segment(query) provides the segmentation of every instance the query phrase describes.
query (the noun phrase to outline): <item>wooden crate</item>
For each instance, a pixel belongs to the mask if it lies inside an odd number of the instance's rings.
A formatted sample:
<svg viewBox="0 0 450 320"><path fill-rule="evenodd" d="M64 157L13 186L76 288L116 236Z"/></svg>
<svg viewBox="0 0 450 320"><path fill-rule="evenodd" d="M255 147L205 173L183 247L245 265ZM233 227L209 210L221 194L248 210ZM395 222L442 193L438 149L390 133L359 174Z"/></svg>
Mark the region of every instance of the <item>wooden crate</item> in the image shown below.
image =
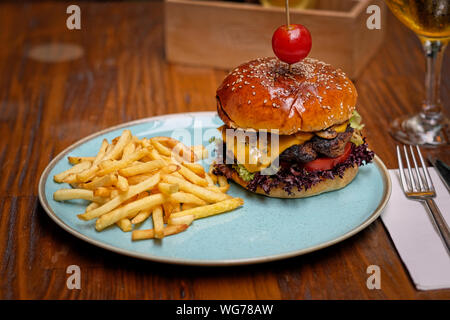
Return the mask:
<svg viewBox="0 0 450 320"><path fill-rule="evenodd" d="M274 55L271 46L271 37L276 28L285 23L284 8L267 8L257 4L217 1L177 0L165 0L165 49L166 59L171 62L225 69L231 69L242 63L255 58ZM384 36L386 9L383 0L316 0L318 5L313 9L296 10L291 8L291 23L301 23L311 31L313 42L312 50L309 56L322 60L344 70L351 78L355 79L381 44ZM381 9L382 26L380 30L369 30L365 24L369 15L365 11L370 4L377 4Z"/></svg>

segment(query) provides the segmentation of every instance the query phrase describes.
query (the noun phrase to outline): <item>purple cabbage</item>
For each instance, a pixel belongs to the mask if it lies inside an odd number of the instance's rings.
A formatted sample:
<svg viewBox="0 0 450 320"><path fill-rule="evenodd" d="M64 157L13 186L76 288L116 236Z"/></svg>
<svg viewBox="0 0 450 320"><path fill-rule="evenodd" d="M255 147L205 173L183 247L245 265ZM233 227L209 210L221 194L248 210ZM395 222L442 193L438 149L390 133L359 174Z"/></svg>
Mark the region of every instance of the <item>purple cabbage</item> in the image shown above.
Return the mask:
<svg viewBox="0 0 450 320"><path fill-rule="evenodd" d="M273 187L277 187L282 184L285 191L290 194L295 187L300 191L303 189L307 190L324 179L333 179L337 176L342 178L346 169L355 165L360 166L370 163L373 160L374 152L369 150L367 144L364 139L364 143L358 146L352 145L352 149L351 153L347 159L330 170L309 172L302 167L301 163L280 163L281 168L275 175L267 176L256 173L253 179L248 183L247 188L251 191L255 192L259 185L267 195ZM231 165L223 164L215 164L214 173L231 179L234 170Z"/></svg>

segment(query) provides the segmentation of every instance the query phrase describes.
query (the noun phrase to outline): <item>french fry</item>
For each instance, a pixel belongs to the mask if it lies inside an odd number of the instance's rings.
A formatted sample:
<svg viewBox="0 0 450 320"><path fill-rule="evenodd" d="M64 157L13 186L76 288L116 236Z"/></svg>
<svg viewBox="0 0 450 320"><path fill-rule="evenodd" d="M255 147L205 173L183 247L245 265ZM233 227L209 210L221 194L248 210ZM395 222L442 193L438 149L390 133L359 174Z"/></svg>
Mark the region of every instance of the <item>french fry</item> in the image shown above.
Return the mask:
<svg viewBox="0 0 450 320"><path fill-rule="evenodd" d="M174 193L178 192L179 188L178 184L172 184L161 182L157 185L159 191L164 194L169 196Z"/></svg>
<svg viewBox="0 0 450 320"><path fill-rule="evenodd" d="M151 214L153 212L150 210L146 210L138 213L131 221L132 224L136 224L144 222Z"/></svg>
<svg viewBox="0 0 450 320"><path fill-rule="evenodd" d="M141 161L139 162L144 163L152 161L152 158L151 157L147 155L147 156L144 157L139 160Z"/></svg>
<svg viewBox="0 0 450 320"><path fill-rule="evenodd" d="M240 206L244 203L243 199L239 198L233 198L205 206L202 206L191 209L178 212L171 215L171 217L179 217L189 215L194 215L195 219L198 219L207 217L230 211Z"/></svg>
<svg viewBox="0 0 450 320"><path fill-rule="evenodd" d="M195 154L191 148L186 146L181 142L173 138L169 137L155 137L151 140L157 141L161 143L165 143L170 149L182 158L189 162L194 162L198 161L198 160Z"/></svg>
<svg viewBox="0 0 450 320"><path fill-rule="evenodd" d="M83 220L90 220L101 216L114 209L120 205L127 200L135 196L144 191L148 190L152 188L160 181L160 176L158 172L157 174L138 184L130 187L127 191L123 193L118 195L111 200L100 207L89 212L82 214L78 215L79 218Z"/></svg>
<svg viewBox="0 0 450 320"><path fill-rule="evenodd" d="M150 139L150 140L157 151L160 154L159 157L167 162L174 162L177 164L184 162L187 159L182 158L179 154L171 149L165 146L154 138Z"/></svg>
<svg viewBox="0 0 450 320"><path fill-rule="evenodd" d="M159 142L153 138L150 140L152 144L155 148L160 154L165 156L170 157L172 156L172 150L167 147L163 145Z"/></svg>
<svg viewBox="0 0 450 320"><path fill-rule="evenodd" d="M118 195L119 197L119 191L116 189L112 189L114 190L111 190L110 198L111 200L117 197Z"/></svg>
<svg viewBox="0 0 450 320"><path fill-rule="evenodd" d="M183 165L184 166L199 176L203 178L205 178L206 175L203 166L197 163L184 162Z"/></svg>
<svg viewBox="0 0 450 320"><path fill-rule="evenodd" d="M169 175L171 175L178 178L183 180L183 181L187 180L178 172L173 172Z"/></svg>
<svg viewBox="0 0 450 320"><path fill-rule="evenodd" d="M166 223L167 223L168 220L174 209L173 204L170 202L165 202L162 204L163 212L163 222Z"/></svg>
<svg viewBox="0 0 450 320"><path fill-rule="evenodd" d="M73 165L79 164L79 163L87 161L89 162L93 162L95 159L95 157L81 157L69 156L68 159L69 163Z"/></svg>
<svg viewBox="0 0 450 320"><path fill-rule="evenodd" d="M177 177L170 175L166 175L168 176L164 176L163 181L166 182L179 185L180 190L189 193L191 193L207 202L217 202L229 199L229 196L225 194L211 191L186 181Z"/></svg>
<svg viewBox="0 0 450 320"><path fill-rule="evenodd" d="M78 184L77 174L69 174L68 176L64 177L65 178L61 181L64 183L67 183L73 185Z"/></svg>
<svg viewBox="0 0 450 320"><path fill-rule="evenodd" d="M96 172L100 169L99 168L98 165L94 164L92 164L92 166L88 169L78 174L76 174L76 182L80 182L80 183L89 181L90 180L95 177Z"/></svg>
<svg viewBox="0 0 450 320"><path fill-rule="evenodd" d="M111 188L105 187L99 187L93 190L94 194L94 196L105 197L110 197L113 190Z"/></svg>
<svg viewBox="0 0 450 320"><path fill-rule="evenodd" d="M161 158L160 160L155 160L144 163L138 164L128 167L119 170L119 174L125 177L128 177L143 174L149 173L156 170L162 168L165 164L165 160L164 162Z"/></svg>
<svg viewBox="0 0 450 320"><path fill-rule="evenodd" d="M108 144L108 143L106 139L104 139L101 146L99 151L96 156L93 162L91 167L76 175L76 181L74 182L86 182L93 178L95 174L99 169L98 165L102 160L105 156L107 154L108 150L113 148L112 145Z"/></svg>
<svg viewBox="0 0 450 320"><path fill-rule="evenodd" d="M147 191L144 191L140 193L136 196L136 200L142 199L143 198L151 194L151 193Z"/></svg>
<svg viewBox="0 0 450 320"><path fill-rule="evenodd" d="M151 177L153 176L149 174L142 174L144 175L140 175L132 176L127 178L129 185L135 185L140 183L146 180Z"/></svg>
<svg viewBox="0 0 450 320"><path fill-rule="evenodd" d="M131 221L127 218L124 218L115 223L120 227L120 228L123 232L127 232L132 231L133 226L132 225Z"/></svg>
<svg viewBox="0 0 450 320"><path fill-rule="evenodd" d="M108 150L108 147L111 148L113 147L109 144L108 143L106 139L103 139L99 151L95 157L94 162L93 160L93 165L98 164L105 156Z"/></svg>
<svg viewBox="0 0 450 320"><path fill-rule="evenodd" d="M208 186L215 186L215 184L211 177L209 173L208 173L206 174L205 175L205 180L208 182Z"/></svg>
<svg viewBox="0 0 450 320"><path fill-rule="evenodd" d="M111 186L116 184L118 180L117 176L113 174L109 174L101 177L99 177L88 183L84 183L80 185L81 188L93 190L100 187L106 187Z"/></svg>
<svg viewBox="0 0 450 320"><path fill-rule="evenodd" d="M179 212L181 211L181 203L177 202L173 202L172 200L171 204L172 202L172 206L173 208L172 213Z"/></svg>
<svg viewBox="0 0 450 320"><path fill-rule="evenodd" d="M116 185L118 189L122 192L129 190L129 186L128 181L127 179L119 175L117 178L117 183Z"/></svg>
<svg viewBox="0 0 450 320"><path fill-rule="evenodd" d="M168 223L170 225L178 225L183 224L190 225L193 221L195 217L193 216L195 215L186 215L184 216L176 217L172 216L169 218Z"/></svg>
<svg viewBox="0 0 450 320"><path fill-rule="evenodd" d="M60 189L56 191L55 191L53 195L54 200L57 201L62 201L76 199L82 199L90 201L94 201L100 203L105 203L106 201L104 198L96 197L95 198L92 190L78 189Z"/></svg>
<svg viewBox="0 0 450 320"><path fill-rule="evenodd" d="M92 163L89 161L84 161L74 166L69 169L54 176L54 181L58 183L64 182L63 181L63 179L72 174L76 174L82 172L90 167L91 167Z"/></svg>
<svg viewBox="0 0 450 320"><path fill-rule="evenodd" d="M119 158L122 154L125 147L129 142L131 139L131 134L130 130L124 130L121 135L117 142L108 154L106 154L103 160L107 160L112 159L112 160L119 159Z"/></svg>
<svg viewBox="0 0 450 320"><path fill-rule="evenodd" d="M151 146L151 143L149 139L145 138L144 138L140 140L139 139L139 143L142 147L147 148Z"/></svg>
<svg viewBox="0 0 450 320"><path fill-rule="evenodd" d="M113 146L117 144L117 143L120 138L121 137L116 137L112 139L111 143Z"/></svg>
<svg viewBox="0 0 450 320"><path fill-rule="evenodd" d="M90 211L99 207L101 205L95 202L91 202L86 208L86 212Z"/></svg>
<svg viewBox="0 0 450 320"><path fill-rule="evenodd" d="M198 205L205 205L209 204L207 202L192 194L183 192L177 192L170 194L169 200L173 202L184 203L188 203Z"/></svg>
<svg viewBox="0 0 450 320"><path fill-rule="evenodd" d="M198 205L193 204L189 203L183 203L182 206L182 210L186 210L194 208L198 206Z"/></svg>
<svg viewBox="0 0 450 320"><path fill-rule="evenodd" d="M161 155L160 155L156 149L152 149L151 151L150 149L150 152L148 156L149 157L153 160L163 160L165 163L166 165L166 159L165 161Z"/></svg>
<svg viewBox="0 0 450 320"><path fill-rule="evenodd" d="M103 168L97 172L97 175L102 176L124 168L131 164L135 161L140 159L145 156L149 154L149 151L146 149L140 149L129 155L127 157L120 160L114 161L102 161L99 165Z"/></svg>
<svg viewBox="0 0 450 320"><path fill-rule="evenodd" d="M180 169L178 172L189 181L197 185L202 186L208 186L208 182L203 178L202 178L197 175L192 171L186 167L182 165L180 165Z"/></svg>
<svg viewBox="0 0 450 320"><path fill-rule="evenodd" d="M133 230L132 235L132 240L135 241L140 240L151 239L156 238L154 229L148 229L146 230ZM187 229L189 225L183 224L179 225L170 225L164 228L163 231L163 237L173 235L181 232Z"/></svg>
<svg viewBox="0 0 450 320"><path fill-rule="evenodd" d="M136 148L135 144L133 140L132 138L124 148L123 151L122 158L126 157L134 152Z"/></svg>
<svg viewBox="0 0 450 320"><path fill-rule="evenodd" d="M95 227L97 231L100 231L122 219L127 217L132 214L144 210L148 210L156 206L163 204L164 200L164 196L161 194L154 194L156 195L151 195L136 201L129 203L125 206L121 207L102 215L101 217L97 219ZM100 206L97 210L101 208Z"/></svg>
<svg viewBox="0 0 450 320"><path fill-rule="evenodd" d="M169 164L167 165L161 169L161 173L164 174L169 174L174 173L180 170L180 166L176 164Z"/></svg>
<svg viewBox="0 0 450 320"><path fill-rule="evenodd" d="M163 214L163 210L161 206L158 206L153 209L152 216L154 228L155 237L160 239L164 237L164 229Z"/></svg>
<svg viewBox="0 0 450 320"><path fill-rule="evenodd" d="M228 191L230 186L228 182L226 177L224 176L218 176L218 182L221 189L224 193Z"/></svg>
<svg viewBox="0 0 450 320"><path fill-rule="evenodd" d="M211 186L208 186L205 188L213 192L224 193L228 190L227 187L219 187L215 185Z"/></svg>
<svg viewBox="0 0 450 320"><path fill-rule="evenodd" d="M76 199L82 199L92 201L94 196L92 190L78 189L60 189L56 191L55 191L53 195L53 199L56 201L62 201Z"/></svg>

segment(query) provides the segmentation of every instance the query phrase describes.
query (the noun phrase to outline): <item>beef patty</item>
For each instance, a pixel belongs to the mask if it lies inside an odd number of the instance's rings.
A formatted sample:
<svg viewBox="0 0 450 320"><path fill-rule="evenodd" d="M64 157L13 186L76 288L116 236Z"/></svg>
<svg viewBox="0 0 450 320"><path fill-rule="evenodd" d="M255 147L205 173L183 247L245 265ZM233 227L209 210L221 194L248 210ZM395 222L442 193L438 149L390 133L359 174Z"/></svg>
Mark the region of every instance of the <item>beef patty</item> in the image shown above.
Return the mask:
<svg viewBox="0 0 450 320"><path fill-rule="evenodd" d="M349 125L345 132L339 133L332 139L326 139L315 136L309 141L300 145L295 145L285 150L280 156L280 161L291 162L308 162L315 159L321 155L334 158L343 154L345 146L350 140L353 133L353 130Z"/></svg>

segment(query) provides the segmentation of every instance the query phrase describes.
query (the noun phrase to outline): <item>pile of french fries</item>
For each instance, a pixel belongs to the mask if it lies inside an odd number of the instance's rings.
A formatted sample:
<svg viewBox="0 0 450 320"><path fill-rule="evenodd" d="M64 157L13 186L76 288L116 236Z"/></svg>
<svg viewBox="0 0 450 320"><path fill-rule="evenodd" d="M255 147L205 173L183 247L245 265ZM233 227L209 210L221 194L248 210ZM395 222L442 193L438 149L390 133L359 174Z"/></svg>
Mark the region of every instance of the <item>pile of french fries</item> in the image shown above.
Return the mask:
<svg viewBox="0 0 450 320"><path fill-rule="evenodd" d="M189 147L175 139L167 137L159 137L139 139L128 130L124 130L121 136L114 139L110 143L105 139L95 157L68 157L69 162L73 167L54 176L54 181L58 183L69 183L72 188L58 189L53 196L55 201L66 201L74 199L82 199L90 201L84 212L77 216L84 221L96 219L95 227L98 232L115 224L124 232L132 231L132 240L159 239L185 231L194 220L230 211L242 205L244 201L240 198L234 198L227 194L229 185L225 177L214 175L211 171L207 172L197 161L208 157L207 150L202 145ZM145 230L135 228L151 217L154 228Z"/></svg>

